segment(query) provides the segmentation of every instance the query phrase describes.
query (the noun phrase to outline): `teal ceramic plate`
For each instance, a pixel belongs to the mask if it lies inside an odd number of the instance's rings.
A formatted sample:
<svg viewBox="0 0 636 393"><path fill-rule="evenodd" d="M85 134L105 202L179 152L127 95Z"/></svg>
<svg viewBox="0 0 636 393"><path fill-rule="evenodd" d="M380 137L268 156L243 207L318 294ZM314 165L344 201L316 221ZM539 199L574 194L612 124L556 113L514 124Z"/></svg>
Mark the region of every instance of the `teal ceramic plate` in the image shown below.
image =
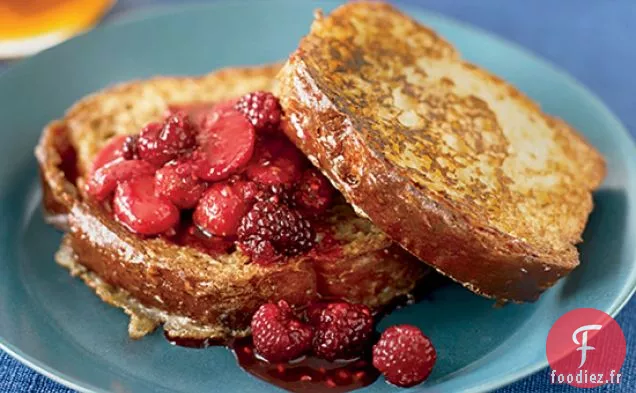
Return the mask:
<svg viewBox="0 0 636 393"><path fill-rule="evenodd" d="M307 31L316 2L287 1L233 2L156 11L132 17L93 31L21 63L0 78L0 176L0 346L31 367L77 390L104 392L266 392L278 389L241 371L230 352L222 348L194 350L170 346L160 332L137 342L127 338L127 319L120 310L106 306L81 283L52 261L61 235L44 224L41 216L38 177L32 151L44 124L60 115L81 96L114 83L161 74L201 74L223 66L257 64L283 59ZM544 109L573 123L607 157L609 174L601 190L595 194L596 206L585 233L581 253L581 267L534 303L494 308L493 303L452 285L435 293L434 299L395 312L381 324L387 325L406 322L420 325L437 346L440 358L429 381L413 390L427 392L452 391L485 391L511 382L546 366L545 341L550 326L563 313L577 307L594 307L615 315L633 293L636 282L636 149L623 127L597 99L568 76L517 47L482 32L418 10L406 10L416 18L436 28L461 49L467 58L510 80L543 105ZM379 380L364 391L383 392L398 390ZM321 5L329 10L333 3Z"/></svg>

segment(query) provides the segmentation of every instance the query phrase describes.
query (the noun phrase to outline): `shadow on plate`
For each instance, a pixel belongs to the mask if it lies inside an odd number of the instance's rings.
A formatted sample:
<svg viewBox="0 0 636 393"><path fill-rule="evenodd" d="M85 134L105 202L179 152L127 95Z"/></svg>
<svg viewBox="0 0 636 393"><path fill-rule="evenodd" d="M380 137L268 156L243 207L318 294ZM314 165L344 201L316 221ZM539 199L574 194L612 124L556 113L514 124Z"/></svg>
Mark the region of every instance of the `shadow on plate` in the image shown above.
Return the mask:
<svg viewBox="0 0 636 393"><path fill-rule="evenodd" d="M578 247L580 254L580 265L565 281L561 295L563 301L568 301L582 292L594 290L597 284L609 280L615 279L621 262L618 256L624 253L626 226L626 220L628 216L628 204L626 195L624 190L612 189L602 189L594 194L594 209L589 218L583 237L583 241Z"/></svg>

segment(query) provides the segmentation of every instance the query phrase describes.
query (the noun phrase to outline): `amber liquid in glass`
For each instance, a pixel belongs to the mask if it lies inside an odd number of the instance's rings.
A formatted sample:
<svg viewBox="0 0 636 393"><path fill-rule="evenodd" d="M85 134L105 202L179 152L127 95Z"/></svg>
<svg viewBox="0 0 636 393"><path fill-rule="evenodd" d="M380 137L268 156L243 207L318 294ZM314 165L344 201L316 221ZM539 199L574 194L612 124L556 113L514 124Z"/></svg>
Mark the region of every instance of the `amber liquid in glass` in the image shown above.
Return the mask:
<svg viewBox="0 0 636 393"><path fill-rule="evenodd" d="M47 43L38 43L37 40L54 43L93 26L110 8L115 0L0 0L0 45L4 44L5 48L9 45L16 51L26 54L30 51L29 47L46 47Z"/></svg>

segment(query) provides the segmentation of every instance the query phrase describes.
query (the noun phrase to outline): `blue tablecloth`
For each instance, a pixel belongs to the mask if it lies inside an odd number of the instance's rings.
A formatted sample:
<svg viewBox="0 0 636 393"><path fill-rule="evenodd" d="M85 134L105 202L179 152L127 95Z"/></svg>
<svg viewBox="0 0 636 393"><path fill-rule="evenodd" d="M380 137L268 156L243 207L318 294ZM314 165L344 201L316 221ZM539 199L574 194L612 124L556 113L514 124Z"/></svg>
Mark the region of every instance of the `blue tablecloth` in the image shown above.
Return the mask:
<svg viewBox="0 0 636 393"><path fill-rule="evenodd" d="M516 0L401 0L405 4L422 6L483 28L522 45L566 70L597 94L618 116L631 132L632 136L636 136L636 27L636 0L544 0L528 1ZM0 392L65 393L70 390L34 372L0 352ZM636 320L636 299L632 300L616 319L624 330L628 346L627 359L623 369L623 379L621 385L610 385L593 390L600 392L636 392ZM579 389L549 384L548 370L544 370L497 392L501 393L534 392L573 392ZM120 0L106 20L112 19L130 10L157 4L181 3L179 0ZM0 71L7 66L0 63Z"/></svg>

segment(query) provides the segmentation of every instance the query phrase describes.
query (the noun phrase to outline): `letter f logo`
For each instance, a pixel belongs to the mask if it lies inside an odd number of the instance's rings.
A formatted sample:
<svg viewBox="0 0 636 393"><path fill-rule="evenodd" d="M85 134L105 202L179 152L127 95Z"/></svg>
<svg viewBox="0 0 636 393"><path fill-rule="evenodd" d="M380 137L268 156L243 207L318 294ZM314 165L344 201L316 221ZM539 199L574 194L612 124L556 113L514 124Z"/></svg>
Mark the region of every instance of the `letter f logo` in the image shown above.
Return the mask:
<svg viewBox="0 0 636 393"><path fill-rule="evenodd" d="M577 348L577 351L581 351L581 362L578 368L581 368L585 364L586 360L586 355L587 351L596 349L593 347L587 345L588 335L588 330L600 330L602 327L602 325L586 325L582 326L575 330L572 336L572 339L574 343L581 346ZM577 339L577 335L582 332L582 336L581 342Z"/></svg>

